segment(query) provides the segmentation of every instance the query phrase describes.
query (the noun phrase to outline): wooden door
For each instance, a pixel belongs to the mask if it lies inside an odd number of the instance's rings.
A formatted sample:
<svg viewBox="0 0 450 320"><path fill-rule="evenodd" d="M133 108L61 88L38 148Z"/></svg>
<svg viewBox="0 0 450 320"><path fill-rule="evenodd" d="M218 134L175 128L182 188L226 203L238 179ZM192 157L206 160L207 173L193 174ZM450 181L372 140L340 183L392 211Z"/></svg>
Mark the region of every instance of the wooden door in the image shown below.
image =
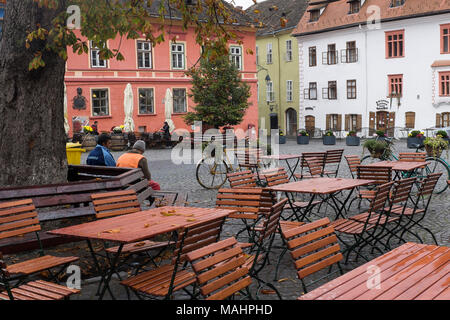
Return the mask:
<svg viewBox="0 0 450 320"><path fill-rule="evenodd" d="M293 109L291 108L286 111L286 135L289 136L296 136L297 134L297 112Z"/></svg>
<svg viewBox="0 0 450 320"><path fill-rule="evenodd" d="M389 137L393 137L395 133L395 116L396 116L395 112L390 112L388 115L388 119L386 132Z"/></svg>
<svg viewBox="0 0 450 320"><path fill-rule="evenodd" d="M305 129L311 137L313 137L315 129L315 117L313 116L306 116L305 119Z"/></svg>
<svg viewBox="0 0 450 320"><path fill-rule="evenodd" d="M381 130L385 132L386 132L389 126L388 112L383 111L379 111L376 115L376 130Z"/></svg>
<svg viewBox="0 0 450 320"><path fill-rule="evenodd" d="M374 134L375 130L375 125L376 117L375 112L370 112L369 115L369 135L372 136Z"/></svg>

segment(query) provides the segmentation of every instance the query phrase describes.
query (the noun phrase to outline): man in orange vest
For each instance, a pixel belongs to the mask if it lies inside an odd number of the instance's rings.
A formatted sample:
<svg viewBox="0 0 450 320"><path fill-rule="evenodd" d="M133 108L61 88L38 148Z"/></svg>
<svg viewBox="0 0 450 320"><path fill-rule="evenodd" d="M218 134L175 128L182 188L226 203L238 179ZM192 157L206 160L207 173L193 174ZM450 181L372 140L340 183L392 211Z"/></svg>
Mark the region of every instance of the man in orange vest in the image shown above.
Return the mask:
<svg viewBox="0 0 450 320"><path fill-rule="evenodd" d="M151 174L148 167L148 163L146 157L142 155L145 151L146 146L144 140L139 140L134 144L133 149L119 157L117 161L117 167L136 168L141 168L145 177L149 182L149 186L154 190L161 190L160 185L151 179Z"/></svg>

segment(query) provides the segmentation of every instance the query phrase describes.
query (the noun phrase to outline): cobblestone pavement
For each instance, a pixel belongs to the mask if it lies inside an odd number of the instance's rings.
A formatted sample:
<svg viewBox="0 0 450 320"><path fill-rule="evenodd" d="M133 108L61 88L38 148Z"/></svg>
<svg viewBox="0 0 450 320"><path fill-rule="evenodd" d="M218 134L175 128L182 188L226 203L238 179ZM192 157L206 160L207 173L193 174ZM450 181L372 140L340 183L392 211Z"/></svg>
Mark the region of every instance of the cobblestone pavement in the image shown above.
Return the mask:
<svg viewBox="0 0 450 320"><path fill-rule="evenodd" d="M217 191L203 189L195 179L195 164L181 165L174 165L170 159L172 150L168 149L160 150L147 150L145 156L149 159L149 163L152 179L160 183L163 190L187 191L189 195L188 201L190 206L205 207L214 207ZM433 197L426 220L422 223L433 231L440 245L450 245L450 191L448 190L442 194ZM301 284L297 277L290 255L288 253L283 256L277 282L273 282L284 299L292 300L300 296L303 292ZM338 140L336 146L324 146L321 140L312 140L309 145L299 145L293 140L288 140L287 144L280 146L280 154L298 154L303 152L322 151L333 149L344 148L344 155L362 155L363 147L349 147L345 145L345 140ZM270 265L266 266L260 275L263 279L273 281L276 263L281 251L282 243L278 235L270 258ZM95 295L96 283L90 284L86 283L83 287L82 294L75 299L96 299ZM117 280L112 280L113 289L119 299L127 299L124 289L119 285ZM396 141L395 152L414 152L414 150L406 149L406 140ZM351 177L344 158L339 173L339 177ZM364 260L360 259L343 266L344 272L363 264ZM233 236L236 232L236 227L232 227L227 224L223 231L223 236ZM334 210L322 210L321 217L326 216L334 217ZM433 244L431 237L427 234L420 234L425 243ZM276 295L270 294L261 294L259 299L277 299ZM375 250L375 254L366 251L363 253L372 259L381 254ZM326 271L310 277L309 280L315 280L325 275ZM121 153L113 152L116 160ZM257 286L253 285L251 290L254 294ZM416 238L406 238L411 241L417 242ZM392 241L394 247L398 245L396 241ZM87 155L83 153L83 162ZM359 209L354 207L354 212ZM181 299L186 298L180 295Z"/></svg>

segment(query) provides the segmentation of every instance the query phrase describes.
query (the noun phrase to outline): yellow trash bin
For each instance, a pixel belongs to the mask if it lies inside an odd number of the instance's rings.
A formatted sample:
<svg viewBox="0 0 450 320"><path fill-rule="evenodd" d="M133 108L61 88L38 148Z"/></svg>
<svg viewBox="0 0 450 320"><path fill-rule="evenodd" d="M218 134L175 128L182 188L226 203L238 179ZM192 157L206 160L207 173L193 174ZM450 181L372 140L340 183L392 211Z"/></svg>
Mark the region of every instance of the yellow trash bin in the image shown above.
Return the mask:
<svg viewBox="0 0 450 320"><path fill-rule="evenodd" d="M68 143L66 144L66 148L67 160L69 165L80 165L81 163L81 154L87 150L80 148L82 145L79 143Z"/></svg>

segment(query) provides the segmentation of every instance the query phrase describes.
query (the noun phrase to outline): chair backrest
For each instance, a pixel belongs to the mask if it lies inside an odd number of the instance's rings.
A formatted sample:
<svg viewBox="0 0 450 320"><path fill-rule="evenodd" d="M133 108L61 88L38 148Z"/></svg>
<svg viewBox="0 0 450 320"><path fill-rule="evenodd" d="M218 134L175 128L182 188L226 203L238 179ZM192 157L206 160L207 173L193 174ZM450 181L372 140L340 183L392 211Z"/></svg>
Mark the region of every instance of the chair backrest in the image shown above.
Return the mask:
<svg viewBox="0 0 450 320"><path fill-rule="evenodd" d="M423 179L419 189L418 196L420 197L428 195L432 195L432 194L437 183L439 179L442 175L442 173L435 173L427 175L424 179Z"/></svg>
<svg viewBox="0 0 450 320"><path fill-rule="evenodd" d="M187 254L188 261L192 264L193 269L197 277L197 281L200 286L200 293L208 300L223 300L248 287L251 283L251 277L248 275L249 271L244 265L246 259L241 248L236 239L232 237L227 239L207 246Z"/></svg>
<svg viewBox="0 0 450 320"><path fill-rule="evenodd" d="M412 162L424 162L426 161L427 153L400 153L399 156L399 161Z"/></svg>
<svg viewBox="0 0 450 320"><path fill-rule="evenodd" d="M361 165L357 166L357 178L359 179L370 180L375 180L374 184L383 184L391 181L392 179L392 168L390 167L382 167L366 166Z"/></svg>
<svg viewBox="0 0 450 320"><path fill-rule="evenodd" d="M304 152L303 154L302 152L301 162L300 164L302 169L307 167L308 166L306 160L306 159L311 158L318 158L325 162L326 154L326 152Z"/></svg>
<svg viewBox="0 0 450 320"><path fill-rule="evenodd" d="M181 230L178 234L175 249L173 253L172 264L180 264L187 261L187 254L191 252L216 242L219 240L222 227L225 221L226 217L219 217L206 221L195 223Z"/></svg>
<svg viewBox="0 0 450 320"><path fill-rule="evenodd" d="M341 261L343 258L334 229L329 225L330 221L327 217L320 220L294 228L283 230L282 234L287 243L287 246L294 261L299 279L302 279L312 274Z"/></svg>
<svg viewBox="0 0 450 320"><path fill-rule="evenodd" d="M23 235L35 232L36 233L41 230L41 228L36 210L32 200L30 199L24 199L24 200L0 203L0 240L3 239L18 236L23 236Z"/></svg>
<svg viewBox="0 0 450 320"><path fill-rule="evenodd" d="M127 190L111 192L95 194L92 194L91 197L94 207L96 214L96 218L99 219L138 212L142 210L136 194L135 190L131 190Z"/></svg>
<svg viewBox="0 0 450 320"><path fill-rule="evenodd" d="M359 156L355 155L347 155L349 156L345 156L346 161L348 165L350 172L353 178L355 178L355 174L357 173L357 168L360 164L361 166L361 160Z"/></svg>
<svg viewBox="0 0 450 320"><path fill-rule="evenodd" d="M270 212L270 209L274 201L274 195L269 191L259 188L233 188L231 189L221 189L218 191L216 203L216 208L235 210L239 212L230 215L229 218L250 219L257 220L261 214Z"/></svg>
<svg viewBox="0 0 450 320"><path fill-rule="evenodd" d="M389 198L391 189L395 182L392 181L381 185L377 186L376 190L376 193L373 199L370 203L369 211L370 213L374 213L381 210L385 208L386 202Z"/></svg>
<svg viewBox="0 0 450 320"><path fill-rule="evenodd" d="M341 160L342 160L342 156L344 152L344 149L339 149L335 150L330 150L326 151L325 164L340 164Z"/></svg>
<svg viewBox="0 0 450 320"><path fill-rule="evenodd" d="M259 164L260 160L263 155L263 150L259 148L257 149L249 148L245 148L247 149L240 149L236 151L236 157L240 166L245 167L255 167L259 166Z"/></svg>
<svg viewBox="0 0 450 320"><path fill-rule="evenodd" d="M324 169L324 163L322 158L317 158L314 157L310 158L306 158L306 162L310 172L311 176L315 177L319 177L322 176Z"/></svg>
<svg viewBox="0 0 450 320"><path fill-rule="evenodd" d="M279 170L278 171L277 173L269 174L265 175L266 180L267 182L267 186L270 187L271 187L282 184L289 183L289 177L285 169L284 168Z"/></svg>
<svg viewBox="0 0 450 320"><path fill-rule="evenodd" d="M257 187L257 182L255 177L251 170L247 170L238 172L232 173L230 173L226 175L232 189L233 188L252 188Z"/></svg>
<svg viewBox="0 0 450 320"><path fill-rule="evenodd" d="M262 230L259 235L258 241L261 242L267 238L275 234L278 227L282 212L288 201L288 199L286 198L275 204L270 208L270 213L264 217L261 230Z"/></svg>
<svg viewBox="0 0 450 320"><path fill-rule="evenodd" d="M395 182L393 190L392 195L390 199L391 206L395 204L404 203L406 206L406 203L409 199L412 188L417 179L418 178L409 178L407 179L402 179Z"/></svg>

